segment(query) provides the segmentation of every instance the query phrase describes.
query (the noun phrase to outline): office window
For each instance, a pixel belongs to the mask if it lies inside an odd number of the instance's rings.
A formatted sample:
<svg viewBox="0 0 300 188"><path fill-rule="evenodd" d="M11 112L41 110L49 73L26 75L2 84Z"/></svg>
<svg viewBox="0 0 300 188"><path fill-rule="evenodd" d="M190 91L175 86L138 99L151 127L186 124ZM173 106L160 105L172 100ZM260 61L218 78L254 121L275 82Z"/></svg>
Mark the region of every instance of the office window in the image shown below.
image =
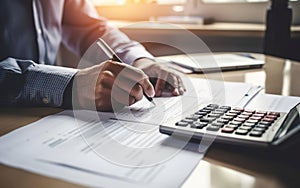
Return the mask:
<svg viewBox="0 0 300 188"><path fill-rule="evenodd" d="M253 23L264 23L266 11L270 5L270 0L89 0L94 3L101 15L112 20L123 20L144 21L159 16L182 15L186 15L201 16L213 18L215 22L230 22ZM290 6L293 8L293 23L300 23L300 7L299 0L291 0Z"/></svg>

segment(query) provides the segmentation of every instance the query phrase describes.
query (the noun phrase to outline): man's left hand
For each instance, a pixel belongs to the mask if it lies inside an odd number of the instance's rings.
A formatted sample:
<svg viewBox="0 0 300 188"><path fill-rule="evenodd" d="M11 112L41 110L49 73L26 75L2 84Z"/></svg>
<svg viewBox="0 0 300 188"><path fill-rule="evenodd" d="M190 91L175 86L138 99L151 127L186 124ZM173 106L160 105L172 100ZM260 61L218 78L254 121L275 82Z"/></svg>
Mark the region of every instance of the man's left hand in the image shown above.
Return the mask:
<svg viewBox="0 0 300 188"><path fill-rule="evenodd" d="M155 96L159 97L160 96L161 96L163 91L171 92L173 96L175 96L182 95L185 91L186 90L184 86L181 78L179 75L169 68L154 61L150 59L146 58L142 58L137 60L132 65L144 71L150 78L150 80L155 80L155 83L153 83L155 86Z"/></svg>

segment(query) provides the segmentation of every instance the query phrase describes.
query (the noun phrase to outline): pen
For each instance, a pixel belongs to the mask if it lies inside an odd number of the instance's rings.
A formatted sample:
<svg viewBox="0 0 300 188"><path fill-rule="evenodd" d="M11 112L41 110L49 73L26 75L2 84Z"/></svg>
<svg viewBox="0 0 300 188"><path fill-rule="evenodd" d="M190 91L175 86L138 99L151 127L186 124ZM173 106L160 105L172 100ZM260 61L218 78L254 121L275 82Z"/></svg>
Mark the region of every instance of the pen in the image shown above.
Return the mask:
<svg viewBox="0 0 300 188"><path fill-rule="evenodd" d="M107 56L111 58L111 60L116 61L122 63L124 62L117 56L117 55L106 43L103 39L99 38L97 42L97 44L103 51ZM154 102L152 97L149 97L143 90L143 94L147 100L156 106L156 104Z"/></svg>

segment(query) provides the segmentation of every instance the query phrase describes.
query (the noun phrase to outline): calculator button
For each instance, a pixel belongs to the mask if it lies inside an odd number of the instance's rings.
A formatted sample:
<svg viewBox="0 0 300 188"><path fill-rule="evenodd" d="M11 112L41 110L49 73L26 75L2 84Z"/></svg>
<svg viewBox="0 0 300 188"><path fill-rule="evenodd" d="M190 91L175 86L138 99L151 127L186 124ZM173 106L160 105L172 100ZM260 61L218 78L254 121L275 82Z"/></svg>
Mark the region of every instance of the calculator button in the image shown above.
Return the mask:
<svg viewBox="0 0 300 188"><path fill-rule="evenodd" d="M217 122L213 122L212 125L214 126L223 127L224 125L224 123Z"/></svg>
<svg viewBox="0 0 300 188"><path fill-rule="evenodd" d="M233 124L229 124L224 127L233 128L235 129L239 127L239 125Z"/></svg>
<svg viewBox="0 0 300 188"><path fill-rule="evenodd" d="M218 114L212 113L210 114L209 114L206 116L213 118L218 118L222 115Z"/></svg>
<svg viewBox="0 0 300 188"><path fill-rule="evenodd" d="M246 126L242 126L238 128L241 129L249 131L253 128L252 127Z"/></svg>
<svg viewBox="0 0 300 188"><path fill-rule="evenodd" d="M251 136L256 137L261 137L263 134L263 132L259 131L252 131L248 134Z"/></svg>
<svg viewBox="0 0 300 188"><path fill-rule="evenodd" d="M235 134L242 135L247 135L249 131L244 129L237 129L235 132Z"/></svg>
<svg viewBox="0 0 300 188"><path fill-rule="evenodd" d="M215 108L211 107L206 107L202 110L206 110L210 112L211 111L215 110Z"/></svg>
<svg viewBox="0 0 300 188"><path fill-rule="evenodd" d="M229 111L228 112L228 113L232 113L237 115L241 113L241 111L231 110Z"/></svg>
<svg viewBox="0 0 300 188"><path fill-rule="evenodd" d="M180 121L188 123L190 123L194 122L194 120L186 118Z"/></svg>
<svg viewBox="0 0 300 188"><path fill-rule="evenodd" d="M208 125L208 123L206 122L194 122L190 125L191 127L192 128L201 129Z"/></svg>
<svg viewBox="0 0 300 188"><path fill-rule="evenodd" d="M215 109L215 111L220 112L226 113L228 110L227 109L223 109L217 108L219 109Z"/></svg>
<svg viewBox="0 0 300 188"><path fill-rule="evenodd" d="M212 122L217 118L208 117L204 117L199 119L201 120L199 121L204 122Z"/></svg>
<svg viewBox="0 0 300 188"><path fill-rule="evenodd" d="M228 116L235 117L239 114L227 112L225 115Z"/></svg>
<svg viewBox="0 0 300 188"><path fill-rule="evenodd" d="M261 117L257 117L253 116L255 117L251 117L248 119L253 120L261 120L263 118Z"/></svg>
<svg viewBox="0 0 300 188"><path fill-rule="evenodd" d="M280 117L280 113L278 112L269 112L268 115L273 115L279 117Z"/></svg>
<svg viewBox="0 0 300 188"><path fill-rule="evenodd" d="M268 129L269 126L267 125L261 124L259 124L254 127L261 128Z"/></svg>
<svg viewBox="0 0 300 188"><path fill-rule="evenodd" d="M217 111L213 111L211 113L213 114L217 114L221 116L222 115L226 112Z"/></svg>
<svg viewBox="0 0 300 188"><path fill-rule="evenodd" d="M260 121L259 124L266 125L270 126L272 123L273 122L264 121Z"/></svg>
<svg viewBox="0 0 300 188"><path fill-rule="evenodd" d="M243 112L244 110L244 108L236 107L232 109L236 111Z"/></svg>
<svg viewBox="0 0 300 188"><path fill-rule="evenodd" d="M264 128L255 127L251 130L254 131L264 132L266 129Z"/></svg>
<svg viewBox="0 0 300 188"><path fill-rule="evenodd" d="M194 120L195 121L199 119L199 118L203 116L196 115L192 115L185 118L187 119Z"/></svg>
<svg viewBox="0 0 300 188"><path fill-rule="evenodd" d="M229 120L223 119L217 119L216 121L220 123L222 123L226 124L230 121Z"/></svg>
<svg viewBox="0 0 300 188"><path fill-rule="evenodd" d="M249 118L249 116L243 115L239 115L238 118L247 119Z"/></svg>
<svg viewBox="0 0 300 188"><path fill-rule="evenodd" d="M256 114L262 114L266 115L268 113L265 111L256 111Z"/></svg>
<svg viewBox="0 0 300 188"><path fill-rule="evenodd" d="M233 119L235 120L233 121L243 122L247 119L243 118L240 118L238 117Z"/></svg>
<svg viewBox="0 0 300 188"><path fill-rule="evenodd" d="M264 114L253 114L252 117L264 117L266 115Z"/></svg>
<svg viewBox="0 0 300 188"><path fill-rule="evenodd" d="M257 120L249 119L245 122L249 123L253 123L256 124L260 121Z"/></svg>
<svg viewBox="0 0 300 188"><path fill-rule="evenodd" d="M227 116L225 115L221 117L222 119L229 120L229 121L233 120L233 117L231 116Z"/></svg>
<svg viewBox="0 0 300 188"><path fill-rule="evenodd" d="M178 122L174 125L185 127L189 124L186 122L185 122L179 121L181 122Z"/></svg>
<svg viewBox="0 0 300 188"><path fill-rule="evenodd" d="M206 129L210 131L217 131L221 128L218 126L217 126L209 125Z"/></svg>
<svg viewBox="0 0 300 188"><path fill-rule="evenodd" d="M257 124L253 123L246 122L242 124L244 125L242 126L253 127Z"/></svg>
<svg viewBox="0 0 300 188"><path fill-rule="evenodd" d="M202 112L206 113L206 114L211 112L211 110L205 109L206 108L202 109L198 112Z"/></svg>
<svg viewBox="0 0 300 188"><path fill-rule="evenodd" d="M239 121L233 121L228 124L232 125L236 125L239 126L243 123Z"/></svg>
<svg viewBox="0 0 300 188"><path fill-rule="evenodd" d="M255 110L245 109L244 112L251 113L251 114L255 113Z"/></svg>
<svg viewBox="0 0 300 188"><path fill-rule="evenodd" d="M268 118L276 120L277 118L277 116L271 115L266 115L265 118Z"/></svg>
<svg viewBox="0 0 300 188"><path fill-rule="evenodd" d="M242 112L241 115L250 116L252 115L252 113L246 112Z"/></svg>
<svg viewBox="0 0 300 188"><path fill-rule="evenodd" d="M262 119L263 121L272 122L273 124L274 120L275 119L268 118L264 118Z"/></svg>
<svg viewBox="0 0 300 188"><path fill-rule="evenodd" d="M220 106L219 109L225 109L230 110L232 108L229 106Z"/></svg>
<svg viewBox="0 0 300 188"><path fill-rule="evenodd" d="M235 129L233 128L227 127L223 127L225 128L222 128L221 132L226 133L233 133Z"/></svg>
<svg viewBox="0 0 300 188"><path fill-rule="evenodd" d="M208 114L207 112L199 111L194 114L197 115L204 116Z"/></svg>
<svg viewBox="0 0 300 188"><path fill-rule="evenodd" d="M219 105L215 104L210 104L206 107L211 107L215 109L219 107Z"/></svg>

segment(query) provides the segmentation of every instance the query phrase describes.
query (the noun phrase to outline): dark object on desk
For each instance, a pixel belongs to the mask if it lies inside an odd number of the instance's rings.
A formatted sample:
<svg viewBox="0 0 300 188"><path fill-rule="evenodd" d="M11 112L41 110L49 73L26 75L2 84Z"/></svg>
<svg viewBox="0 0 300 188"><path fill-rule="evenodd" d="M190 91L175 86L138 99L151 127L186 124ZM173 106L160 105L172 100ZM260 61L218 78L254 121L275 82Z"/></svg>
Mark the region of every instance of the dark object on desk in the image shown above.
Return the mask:
<svg viewBox="0 0 300 188"><path fill-rule="evenodd" d="M247 146L265 147L269 146L270 148L279 146L283 148L288 139L300 131L300 119L299 115L300 109L300 104L296 105L289 113L275 112L270 112L251 110L240 108L232 108L229 106L220 106L216 104L210 104L183 119L173 119L161 125L160 126L160 132L166 134L183 139L187 141L195 141L199 143L202 139L213 142L215 141L219 143L226 144Z"/></svg>
<svg viewBox="0 0 300 188"><path fill-rule="evenodd" d="M264 53L268 55L276 56L282 58L297 60L300 60L300 55L299 51L300 45L300 39L294 38L291 37L292 10L289 4L288 0L271 0L271 7L267 10L266 21L266 27L264 43Z"/></svg>

